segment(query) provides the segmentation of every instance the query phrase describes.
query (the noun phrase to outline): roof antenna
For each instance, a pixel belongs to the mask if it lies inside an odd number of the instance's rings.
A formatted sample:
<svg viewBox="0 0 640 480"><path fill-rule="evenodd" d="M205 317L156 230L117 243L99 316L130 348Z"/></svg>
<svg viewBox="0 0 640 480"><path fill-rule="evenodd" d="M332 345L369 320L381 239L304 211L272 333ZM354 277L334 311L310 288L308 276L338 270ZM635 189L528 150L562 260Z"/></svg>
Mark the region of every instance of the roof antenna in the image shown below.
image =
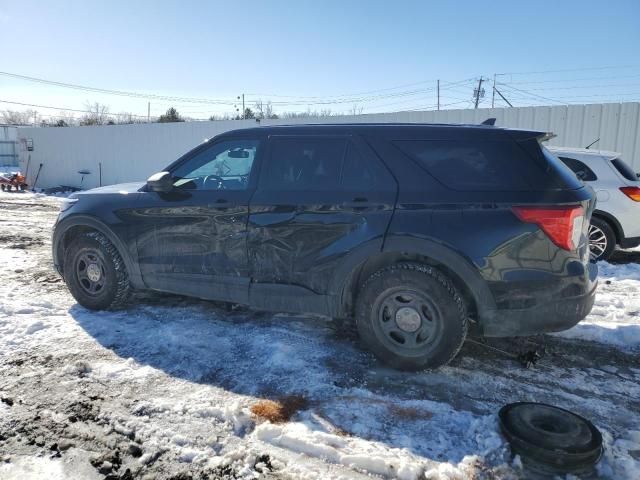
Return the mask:
<svg viewBox="0 0 640 480"><path fill-rule="evenodd" d="M496 118L489 118L487 119L480 124L483 125L495 126Z"/></svg>
<svg viewBox="0 0 640 480"><path fill-rule="evenodd" d="M593 142L584 148L587 149L588 149L600 140L600 138L597 139Z"/></svg>

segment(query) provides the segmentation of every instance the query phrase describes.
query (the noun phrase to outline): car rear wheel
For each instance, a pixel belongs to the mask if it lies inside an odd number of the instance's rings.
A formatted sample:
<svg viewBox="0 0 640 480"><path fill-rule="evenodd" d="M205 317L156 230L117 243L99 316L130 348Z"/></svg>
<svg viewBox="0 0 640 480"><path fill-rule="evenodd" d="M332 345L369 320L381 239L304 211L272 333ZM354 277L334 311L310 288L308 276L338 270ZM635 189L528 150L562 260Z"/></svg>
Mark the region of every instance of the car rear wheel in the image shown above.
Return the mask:
<svg viewBox="0 0 640 480"><path fill-rule="evenodd" d="M606 221L593 217L589 228L589 240L590 256L593 261L608 260L614 251L616 244L616 238L612 228Z"/></svg>
<svg viewBox="0 0 640 480"><path fill-rule="evenodd" d="M356 305L356 320L358 331L363 341L381 361L395 368L403 370L417 370L441 366L453 359L461 347L466 336L468 325L466 310L462 299L452 284L441 272L430 266L410 263L403 263L384 268L373 274L362 286Z"/></svg>
<svg viewBox="0 0 640 480"><path fill-rule="evenodd" d="M64 269L64 278L71 293L79 304L89 309L96 310L114 309L123 305L129 296L130 286L126 269L122 258L115 247L103 234L97 232L83 233L73 240L65 252Z"/></svg>

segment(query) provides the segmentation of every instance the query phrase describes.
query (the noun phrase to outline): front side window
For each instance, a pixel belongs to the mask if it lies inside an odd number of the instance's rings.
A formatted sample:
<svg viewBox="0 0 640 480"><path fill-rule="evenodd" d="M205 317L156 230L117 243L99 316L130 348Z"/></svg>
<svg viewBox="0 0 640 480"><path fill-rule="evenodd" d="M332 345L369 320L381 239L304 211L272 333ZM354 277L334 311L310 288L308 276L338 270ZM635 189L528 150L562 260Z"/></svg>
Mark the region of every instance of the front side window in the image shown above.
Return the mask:
<svg viewBox="0 0 640 480"><path fill-rule="evenodd" d="M339 182L340 172L346 146L346 139L337 137L303 137L273 137L271 141L271 154L260 180L261 187L271 190L324 190L335 189Z"/></svg>
<svg viewBox="0 0 640 480"><path fill-rule="evenodd" d="M238 139L221 141L201 151L181 165L172 172L174 179L174 187L183 190L243 190L247 188L252 167L260 145L260 141L255 139Z"/></svg>
<svg viewBox="0 0 640 480"><path fill-rule="evenodd" d="M596 181L597 177L593 171L586 165L582 162L578 160L572 158L566 157L559 157L561 161L571 169L581 180L586 181Z"/></svg>

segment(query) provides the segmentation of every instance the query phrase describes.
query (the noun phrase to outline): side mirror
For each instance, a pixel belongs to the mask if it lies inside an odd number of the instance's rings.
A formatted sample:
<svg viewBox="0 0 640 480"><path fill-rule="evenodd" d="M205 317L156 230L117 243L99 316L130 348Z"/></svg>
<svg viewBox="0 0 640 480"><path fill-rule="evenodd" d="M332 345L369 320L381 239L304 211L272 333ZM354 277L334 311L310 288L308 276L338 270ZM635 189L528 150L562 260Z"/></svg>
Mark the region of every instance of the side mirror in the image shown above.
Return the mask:
<svg viewBox="0 0 640 480"><path fill-rule="evenodd" d="M149 177L146 184L149 190L154 192L165 193L171 191L173 188L173 178L169 172L163 171L164 172L159 172Z"/></svg>

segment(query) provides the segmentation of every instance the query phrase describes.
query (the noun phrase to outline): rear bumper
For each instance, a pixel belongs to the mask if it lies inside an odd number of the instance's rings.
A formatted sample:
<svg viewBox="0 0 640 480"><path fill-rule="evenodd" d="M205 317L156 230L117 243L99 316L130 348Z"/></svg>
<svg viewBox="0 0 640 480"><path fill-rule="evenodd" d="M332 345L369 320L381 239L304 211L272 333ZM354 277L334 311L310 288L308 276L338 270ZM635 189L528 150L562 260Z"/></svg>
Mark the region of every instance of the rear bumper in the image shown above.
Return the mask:
<svg viewBox="0 0 640 480"><path fill-rule="evenodd" d="M520 309L500 309L487 312L480 320L483 334L488 337L500 337L525 336L566 330L576 325L589 314L594 304L597 285L597 267L593 264L589 264L590 291L586 294L549 301L541 302L532 308Z"/></svg>
<svg viewBox="0 0 640 480"><path fill-rule="evenodd" d="M640 237L632 237L628 238L624 238L619 244L621 248L634 248L638 246L640 246Z"/></svg>

